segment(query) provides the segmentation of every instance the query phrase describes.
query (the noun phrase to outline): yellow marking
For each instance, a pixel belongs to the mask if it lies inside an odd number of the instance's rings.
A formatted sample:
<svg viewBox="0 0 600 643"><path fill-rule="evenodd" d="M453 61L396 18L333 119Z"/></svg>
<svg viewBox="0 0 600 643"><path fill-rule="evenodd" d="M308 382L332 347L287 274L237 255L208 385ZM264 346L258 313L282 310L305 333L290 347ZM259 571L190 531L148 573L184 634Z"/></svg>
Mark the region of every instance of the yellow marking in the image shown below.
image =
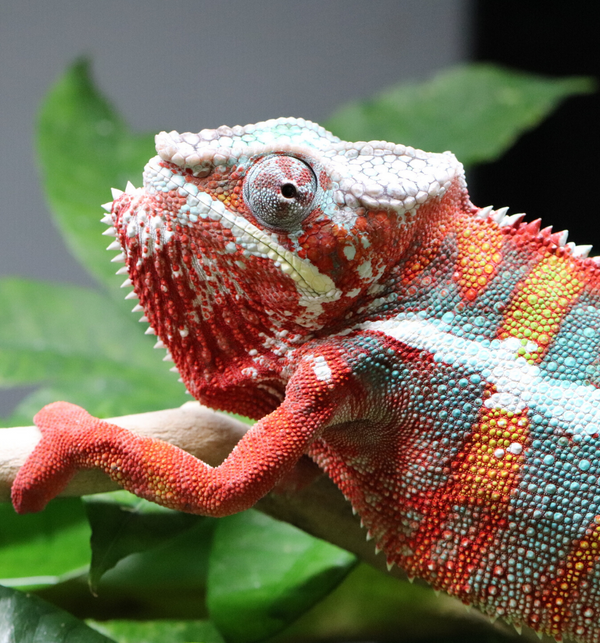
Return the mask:
<svg viewBox="0 0 600 643"><path fill-rule="evenodd" d="M518 353L533 364L542 360L545 351L558 332L562 321L581 292L585 284L578 274L578 270L567 257L560 257L548 253L518 285L518 289L504 314L503 322L498 334L500 339L514 337L522 340L523 346ZM529 350L525 347L531 342L537 345L537 349Z"/></svg>

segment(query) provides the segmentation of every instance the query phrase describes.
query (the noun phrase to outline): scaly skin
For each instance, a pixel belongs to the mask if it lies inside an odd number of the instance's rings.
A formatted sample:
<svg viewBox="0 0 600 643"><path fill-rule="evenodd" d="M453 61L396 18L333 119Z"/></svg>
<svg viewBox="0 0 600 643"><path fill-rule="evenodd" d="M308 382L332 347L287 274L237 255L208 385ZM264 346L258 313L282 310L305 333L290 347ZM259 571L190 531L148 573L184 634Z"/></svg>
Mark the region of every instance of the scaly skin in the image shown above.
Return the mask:
<svg viewBox="0 0 600 643"><path fill-rule="evenodd" d="M221 128L193 134L161 133L157 138L157 155L146 166L143 188L118 193L106 220L145 316L169 352L188 390L202 403L260 420L221 466L212 468L167 444L134 435L62 402L46 407L35 417L44 437L14 483L13 500L18 512L38 510L62 489L77 468L99 467L133 493L183 511L220 516L252 506L308 453L340 487L389 561L487 613L559 637L564 634L585 642L600 642L600 495L599 491L600 375L600 267L587 251L534 222L470 204L461 166L451 154L429 154L389 143L344 143L311 122L281 119L242 128Z"/></svg>

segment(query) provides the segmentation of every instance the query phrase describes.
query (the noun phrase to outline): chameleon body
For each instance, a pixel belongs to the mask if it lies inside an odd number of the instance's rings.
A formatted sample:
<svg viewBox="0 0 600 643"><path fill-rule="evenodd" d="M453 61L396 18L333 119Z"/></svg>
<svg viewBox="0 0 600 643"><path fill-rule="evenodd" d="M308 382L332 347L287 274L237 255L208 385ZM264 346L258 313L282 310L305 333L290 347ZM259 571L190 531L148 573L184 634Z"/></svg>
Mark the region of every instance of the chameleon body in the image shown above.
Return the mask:
<svg viewBox="0 0 600 643"><path fill-rule="evenodd" d="M157 155L145 166L144 187L116 193L105 220L145 316L193 396L206 405L259 419L223 464L214 469L170 445L144 438L94 418L78 407L56 402L35 417L44 437L15 481L12 498L18 511L38 510L61 490L76 468L100 467L135 494L183 511L220 516L251 507L308 454L342 490L389 562L491 615L559 637L566 635L587 643L600 641L600 390L600 267L585 248L566 243L566 236L502 210L476 208L469 199L461 165L451 153L432 154L382 141L347 143L303 119L277 119L249 126L157 135Z"/></svg>

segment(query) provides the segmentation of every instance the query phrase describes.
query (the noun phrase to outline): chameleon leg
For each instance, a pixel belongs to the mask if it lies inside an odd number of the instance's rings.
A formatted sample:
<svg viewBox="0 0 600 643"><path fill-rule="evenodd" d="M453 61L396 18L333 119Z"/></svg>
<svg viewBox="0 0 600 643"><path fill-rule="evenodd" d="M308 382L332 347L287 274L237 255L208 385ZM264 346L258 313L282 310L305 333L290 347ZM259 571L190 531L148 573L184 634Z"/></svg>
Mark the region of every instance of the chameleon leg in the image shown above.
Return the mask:
<svg viewBox="0 0 600 643"><path fill-rule="evenodd" d="M171 508L192 513L215 516L227 515L250 507L270 490L300 459L331 413L332 405L317 397L322 386L308 368L301 368L292 379L288 395L280 407L257 423L245 436L222 464L214 468L176 447L161 441L141 436L91 416L82 408L61 401L44 407L34 418L42 433L42 438L18 474L12 489L13 504L18 513L39 511L54 497L61 492L78 469L100 468L123 487L137 495Z"/></svg>

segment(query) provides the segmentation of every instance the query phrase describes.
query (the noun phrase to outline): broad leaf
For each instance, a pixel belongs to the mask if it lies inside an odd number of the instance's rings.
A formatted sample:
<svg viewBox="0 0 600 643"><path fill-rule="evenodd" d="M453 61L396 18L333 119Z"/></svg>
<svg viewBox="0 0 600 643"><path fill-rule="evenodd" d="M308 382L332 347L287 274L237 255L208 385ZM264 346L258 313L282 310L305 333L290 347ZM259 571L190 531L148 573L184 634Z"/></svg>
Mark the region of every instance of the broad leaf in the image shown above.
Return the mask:
<svg viewBox="0 0 600 643"><path fill-rule="evenodd" d="M115 620L99 623L90 623L93 627L104 634L112 636L121 643L223 643L223 639L213 624L209 621L191 621L157 620L141 622L137 621L119 621Z"/></svg>
<svg viewBox="0 0 600 643"><path fill-rule="evenodd" d="M50 503L45 510L37 514L17 515L9 503L0 503L0 583L14 587L25 588L42 587L57 584L67 577L78 573L89 565L90 555L89 547L90 531L80 499L59 499Z"/></svg>
<svg viewBox="0 0 600 643"><path fill-rule="evenodd" d="M99 584L98 594L101 598L122 597L124 601L133 600L137 606L135 612L137 619L142 614L147 618L207 618L208 614L205 606L208 559L216 519L199 519L194 526L170 538L166 538L162 544L156 544L141 553L134 553L122 559L111 569L104 574Z"/></svg>
<svg viewBox="0 0 600 643"><path fill-rule="evenodd" d="M449 69L441 72L431 80L417 84L403 83L390 88L371 99L352 103L341 108L325 123L326 127L345 140L387 140L434 152L452 151L465 166L494 160L507 150L521 134L537 125L567 97L593 91L595 85L591 79L579 77L550 78L507 69L489 64L473 64Z"/></svg>
<svg viewBox="0 0 600 643"><path fill-rule="evenodd" d="M94 630L66 612L34 596L26 595L20 592L0 586L0 636L3 643L111 643L115 642Z"/></svg>
<svg viewBox="0 0 600 643"><path fill-rule="evenodd" d="M90 585L94 591L101 577L107 570L112 568L122 559L134 553L140 553L169 543L177 536L195 526L202 518L168 509L134 496L126 491L86 496L84 502L92 531L92 561L90 569Z"/></svg>
<svg viewBox="0 0 600 643"><path fill-rule="evenodd" d="M113 293L118 292L119 278L115 277L115 264L110 262L111 256L105 250L111 240L100 235L107 228L99 222L102 217L101 204L111 201L110 187L124 189L128 180L139 186L144 165L155 153L152 135L132 134L122 119L95 87L90 77L90 63L86 60L80 60L73 65L48 93L42 105L38 126L38 150L44 186L53 214L74 256L103 284Z"/></svg>
<svg viewBox="0 0 600 643"><path fill-rule="evenodd" d="M353 555L323 541L314 538L289 525L272 519L255 511L249 511L222 519L218 522L210 558L207 605L212 619L227 640L233 643L260 641L282 630L336 587L356 564L356 559Z"/></svg>
<svg viewBox="0 0 600 643"><path fill-rule="evenodd" d="M405 643L523 643L523 639L506 627L492 625L485 617L475 610L467 612L460 601L444 594L436 595L430 587L416 583L412 584L375 569L363 563L354 568L337 588L289 627L273 638L269 639L269 643L283 643L311 641L401 641Z"/></svg>
<svg viewBox="0 0 600 643"><path fill-rule="evenodd" d="M208 557L215 520L198 518L195 526L170 537L167 535L161 544L157 536L148 536L148 548L141 552L128 555L121 559L101 577L95 596L90 593L86 569L61 583L43 590L42 597L81 616L88 616L104 620L112 618L159 619L208 619L208 614L205 604ZM141 532L138 543L133 546L146 545ZM170 525L163 523L164 531L169 532Z"/></svg>
<svg viewBox="0 0 600 643"><path fill-rule="evenodd" d="M90 289L13 278L0 281L0 386L44 383L48 394L33 393L36 404L63 399L84 405L93 414L107 416L158 409L181 404L185 401L184 388L161 360L162 356L152 349L152 341L143 332L143 326L136 322L134 315L123 314L110 299ZM39 409L26 400L19 415Z"/></svg>

